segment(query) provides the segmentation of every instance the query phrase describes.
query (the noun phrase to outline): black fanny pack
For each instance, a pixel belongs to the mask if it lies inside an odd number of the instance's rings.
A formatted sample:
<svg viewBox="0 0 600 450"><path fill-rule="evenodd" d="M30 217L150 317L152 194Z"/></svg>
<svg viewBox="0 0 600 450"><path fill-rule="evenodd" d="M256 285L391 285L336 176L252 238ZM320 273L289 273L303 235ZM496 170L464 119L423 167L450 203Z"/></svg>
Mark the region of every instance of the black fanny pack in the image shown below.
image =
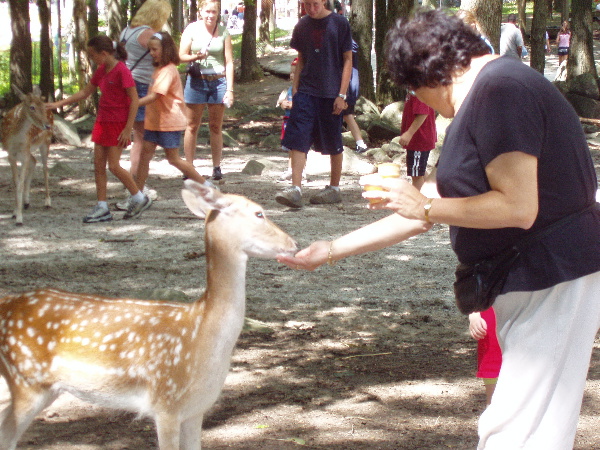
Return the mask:
<svg viewBox="0 0 600 450"><path fill-rule="evenodd" d="M455 274L454 290L457 307L464 314L483 311L491 307L503 288L509 272L513 264L524 250L537 240L573 220L584 213L596 208L599 203L594 203L581 210L562 218L539 230L528 235L497 255L473 264L458 263Z"/></svg>

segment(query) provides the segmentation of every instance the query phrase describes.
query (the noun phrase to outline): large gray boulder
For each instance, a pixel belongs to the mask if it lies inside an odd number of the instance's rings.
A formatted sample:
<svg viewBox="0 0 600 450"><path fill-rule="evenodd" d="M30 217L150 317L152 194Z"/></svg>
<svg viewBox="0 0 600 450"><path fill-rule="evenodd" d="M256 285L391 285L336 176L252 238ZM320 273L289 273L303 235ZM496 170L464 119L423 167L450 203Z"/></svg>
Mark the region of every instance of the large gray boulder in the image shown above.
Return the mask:
<svg viewBox="0 0 600 450"><path fill-rule="evenodd" d="M598 85L598 81L596 77L590 73L585 73L575 77L567 82L567 92L585 97L596 100L600 100L600 91Z"/></svg>
<svg viewBox="0 0 600 450"><path fill-rule="evenodd" d="M580 117L589 118L593 118L597 119L600 118L600 102L591 98L586 97L575 93L568 92L566 95L567 100L571 103L577 113Z"/></svg>

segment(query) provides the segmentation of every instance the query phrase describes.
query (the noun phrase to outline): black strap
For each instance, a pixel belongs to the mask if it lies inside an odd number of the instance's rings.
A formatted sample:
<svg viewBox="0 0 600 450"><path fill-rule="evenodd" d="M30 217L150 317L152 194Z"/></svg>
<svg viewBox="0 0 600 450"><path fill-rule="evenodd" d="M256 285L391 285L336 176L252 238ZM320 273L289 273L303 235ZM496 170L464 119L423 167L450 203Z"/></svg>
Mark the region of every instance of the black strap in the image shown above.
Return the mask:
<svg viewBox="0 0 600 450"><path fill-rule="evenodd" d="M145 56L149 54L149 49L147 49L145 53L139 58L129 70L132 72L139 63L143 60ZM120 41L125 43L123 44L126 45L129 39L135 35L138 30L134 30L128 38L124 39ZM138 34L140 34L147 29L151 27L148 26L147 27L140 30L139 30ZM124 33L124 38L125 38L126 33ZM131 30L129 27L128 28Z"/></svg>
<svg viewBox="0 0 600 450"><path fill-rule="evenodd" d="M583 208L583 209L563 217L552 223L532 233L527 235L523 238L515 243L512 247L521 250L525 249L535 241L549 234L562 226L587 212L597 208L600 205L597 201Z"/></svg>

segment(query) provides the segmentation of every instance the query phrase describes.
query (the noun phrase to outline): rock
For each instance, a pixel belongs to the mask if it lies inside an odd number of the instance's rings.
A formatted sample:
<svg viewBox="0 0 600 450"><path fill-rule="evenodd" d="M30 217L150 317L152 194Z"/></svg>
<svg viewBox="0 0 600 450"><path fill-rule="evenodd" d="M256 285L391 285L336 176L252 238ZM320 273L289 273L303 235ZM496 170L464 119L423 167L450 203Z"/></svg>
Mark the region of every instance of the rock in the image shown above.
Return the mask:
<svg viewBox="0 0 600 450"><path fill-rule="evenodd" d="M356 148L356 142L351 132L347 131L342 133L342 141L344 146L350 147L354 149ZM364 141L368 142L368 136L367 132L361 129L360 131L362 137Z"/></svg>
<svg viewBox="0 0 600 450"><path fill-rule="evenodd" d="M367 113L355 116L355 120L361 130L368 130L369 126L375 121L380 120L380 116L379 113L375 113L377 114L370 112L372 113Z"/></svg>
<svg viewBox="0 0 600 450"><path fill-rule="evenodd" d="M589 118L600 118L600 102L596 100L576 94L568 92L566 95L567 100L571 103L577 113L580 117Z"/></svg>
<svg viewBox="0 0 600 450"><path fill-rule="evenodd" d="M249 331L254 332L266 334L270 334L274 333L274 329L269 326L263 322L253 319L249 318L245 318L244 322L243 331L245 332Z"/></svg>
<svg viewBox="0 0 600 450"><path fill-rule="evenodd" d="M596 100L600 100L600 90L599 90L597 78L590 73L584 73L572 79L567 82L567 91L571 93L580 95L584 97L590 98Z"/></svg>
<svg viewBox="0 0 600 450"><path fill-rule="evenodd" d="M382 147L383 148L378 148L370 150L366 153L376 162L374 163L378 164L386 162L392 162L392 160L389 156L384 148Z"/></svg>
<svg viewBox="0 0 600 450"><path fill-rule="evenodd" d="M76 127L77 131L80 133L87 134L91 133L95 123L95 117L89 114L85 114L85 115L72 121L71 124Z"/></svg>
<svg viewBox="0 0 600 450"><path fill-rule="evenodd" d="M276 135L272 134L267 136L261 140L259 146L261 147L273 149L281 148L281 140L279 135Z"/></svg>
<svg viewBox="0 0 600 450"><path fill-rule="evenodd" d="M401 123L402 118L402 114L404 106L404 102L395 102L386 106L383 110L381 114L381 119L391 124L399 127Z"/></svg>
<svg viewBox="0 0 600 450"><path fill-rule="evenodd" d="M380 113L379 109L376 104L365 98L361 96L357 100L355 105L355 109L356 115L366 114L373 115L379 117Z"/></svg>
<svg viewBox="0 0 600 450"><path fill-rule="evenodd" d="M395 154L405 154L405 150L399 143L400 136L396 136L388 145L387 152L390 157L394 157Z"/></svg>
<svg viewBox="0 0 600 450"><path fill-rule="evenodd" d="M74 146L79 147L82 145L81 139L77 131L77 128L65 120L61 117L55 113L54 118L53 133L54 137L57 141L65 144Z"/></svg>
<svg viewBox="0 0 600 450"><path fill-rule="evenodd" d="M239 146L239 144L227 131L223 130L222 132L223 138L223 145L230 148Z"/></svg>
<svg viewBox="0 0 600 450"><path fill-rule="evenodd" d="M263 171L265 168L265 164L262 163L256 160L250 160L242 170L241 173L248 175L261 175Z"/></svg>
<svg viewBox="0 0 600 450"><path fill-rule="evenodd" d="M356 153L353 149L354 148L344 147L344 153L342 171L345 174L353 174L364 175L372 173L375 171L374 165Z"/></svg>
<svg viewBox="0 0 600 450"><path fill-rule="evenodd" d="M64 162L58 161L53 167L49 169L49 174L54 177L65 179L73 177L77 175L77 171Z"/></svg>
<svg viewBox="0 0 600 450"><path fill-rule="evenodd" d="M374 120L369 126L367 130L370 140L390 140L395 137L400 135L400 129L383 120Z"/></svg>

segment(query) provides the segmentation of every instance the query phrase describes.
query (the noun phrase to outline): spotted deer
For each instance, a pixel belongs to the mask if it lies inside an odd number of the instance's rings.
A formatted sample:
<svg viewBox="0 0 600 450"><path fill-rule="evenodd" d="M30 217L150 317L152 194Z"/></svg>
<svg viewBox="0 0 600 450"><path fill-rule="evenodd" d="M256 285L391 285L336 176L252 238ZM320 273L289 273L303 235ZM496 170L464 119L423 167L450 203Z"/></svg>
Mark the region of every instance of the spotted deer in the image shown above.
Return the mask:
<svg viewBox="0 0 600 450"><path fill-rule="evenodd" d="M16 205L13 216L16 220L17 225L23 225L23 209L29 208L30 186L36 164L36 160L32 153L39 147L44 175L46 197L45 204L47 208L51 207L51 201L49 189L48 170L47 161L52 134L53 117L51 111L45 109L44 103L40 95L39 87L35 86L32 94L25 94L13 85L19 97L21 102L6 113L1 122L0 135L3 147L8 153L8 158L11 168L15 191Z"/></svg>
<svg viewBox="0 0 600 450"><path fill-rule="evenodd" d="M249 257L274 258L279 254L289 254L297 250L295 241L266 218L262 207L244 197L224 194L187 179L182 195L188 207L194 214L205 218L205 241L207 272L206 292L195 302L191 304L130 299L119 299L47 289L0 298L0 374L7 380L12 402L0 415L0 449L15 449L17 441L37 414L50 404L64 391L84 400L108 407L129 410L155 419L160 450L201 449L202 416L217 399L229 369L231 354L244 322L246 265Z"/></svg>

